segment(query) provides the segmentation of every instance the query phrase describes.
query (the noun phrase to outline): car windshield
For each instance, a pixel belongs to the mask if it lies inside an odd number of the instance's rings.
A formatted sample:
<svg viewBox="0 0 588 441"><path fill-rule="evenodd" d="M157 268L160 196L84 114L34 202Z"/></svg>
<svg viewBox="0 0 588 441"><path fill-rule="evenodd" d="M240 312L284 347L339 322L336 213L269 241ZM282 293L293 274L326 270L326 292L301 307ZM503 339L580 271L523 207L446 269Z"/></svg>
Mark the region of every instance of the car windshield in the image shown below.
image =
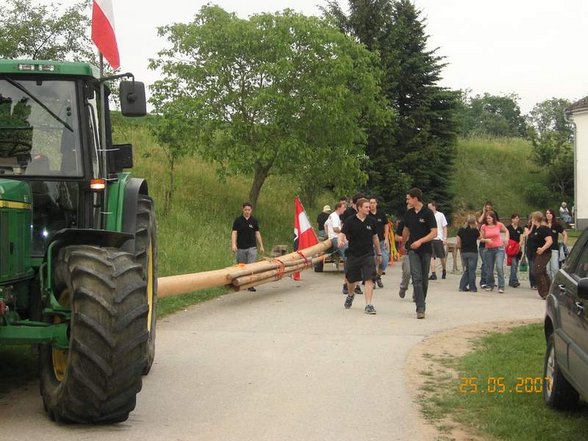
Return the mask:
<svg viewBox="0 0 588 441"><path fill-rule="evenodd" d="M25 80L0 77L0 176L16 176L20 175L35 176L81 176L80 140L75 85L74 81L54 80Z"/></svg>

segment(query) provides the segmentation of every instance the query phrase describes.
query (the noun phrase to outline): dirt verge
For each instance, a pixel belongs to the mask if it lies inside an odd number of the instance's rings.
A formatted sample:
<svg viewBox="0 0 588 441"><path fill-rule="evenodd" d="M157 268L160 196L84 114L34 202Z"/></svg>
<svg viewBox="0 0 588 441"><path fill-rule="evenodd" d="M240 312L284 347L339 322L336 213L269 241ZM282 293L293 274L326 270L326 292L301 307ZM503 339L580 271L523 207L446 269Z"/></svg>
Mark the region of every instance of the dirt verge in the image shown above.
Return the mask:
<svg viewBox="0 0 588 441"><path fill-rule="evenodd" d="M475 433L473 429L462 425L450 419L444 417L440 418L432 413L430 407L424 405L432 400L440 391L437 385L447 383L458 378L458 373L450 368L442 361L461 357L473 349L473 341L477 338L492 333L504 333L516 327L537 323L537 320L517 320L475 324L469 326L456 328L431 335L427 337L408 354L405 376L407 380L407 386L413 395L413 399L419 406L424 416L427 426L424 431L429 439L441 441L491 441L495 439L487 435Z"/></svg>

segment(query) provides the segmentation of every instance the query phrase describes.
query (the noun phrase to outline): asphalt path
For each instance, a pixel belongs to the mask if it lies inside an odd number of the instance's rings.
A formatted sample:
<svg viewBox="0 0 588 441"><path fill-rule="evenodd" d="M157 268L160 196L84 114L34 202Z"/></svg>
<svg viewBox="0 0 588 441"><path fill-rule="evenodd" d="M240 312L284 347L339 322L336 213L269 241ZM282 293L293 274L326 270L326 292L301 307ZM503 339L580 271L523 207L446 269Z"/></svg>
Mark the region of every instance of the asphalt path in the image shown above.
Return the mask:
<svg viewBox="0 0 588 441"><path fill-rule="evenodd" d="M375 316L364 314L364 296L356 296L353 308L344 310L341 290L342 274L329 267L325 273L303 272L301 281L284 280L259 287L257 292L232 293L165 318L158 322L156 361L138 396L137 407L126 422L110 426L66 426L53 423L45 416L37 382L0 398L0 439L57 441L82 440L268 441L429 440L432 432L422 418L406 380L405 365L409 352L427 337L444 330L478 323L512 320L542 319L545 304L526 282L518 289L508 288L505 293L462 293L457 291L459 274L448 273L447 280L430 281L426 320L417 320L410 290L405 299L399 299L400 264L390 266L383 279L385 287L374 292Z"/></svg>

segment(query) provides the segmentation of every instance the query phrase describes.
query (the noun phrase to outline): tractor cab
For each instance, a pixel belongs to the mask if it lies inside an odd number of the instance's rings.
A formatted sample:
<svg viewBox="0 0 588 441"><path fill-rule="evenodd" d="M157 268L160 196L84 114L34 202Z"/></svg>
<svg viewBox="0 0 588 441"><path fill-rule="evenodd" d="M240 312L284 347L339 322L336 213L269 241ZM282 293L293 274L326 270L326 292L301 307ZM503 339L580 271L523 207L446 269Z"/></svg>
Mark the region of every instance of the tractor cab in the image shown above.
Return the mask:
<svg viewBox="0 0 588 441"><path fill-rule="evenodd" d="M110 121L105 121L105 149L101 149L101 117L100 84L91 66L81 63L55 64L40 62L17 62L11 61L12 72L0 71L0 179L24 180L30 183L33 199L32 256L43 256L55 233L65 228L105 229L105 204L104 197L105 183L111 173L123 171L115 170L109 157L117 157L117 149L112 147ZM108 98L103 103L108 116ZM130 100L121 99L122 106Z"/></svg>

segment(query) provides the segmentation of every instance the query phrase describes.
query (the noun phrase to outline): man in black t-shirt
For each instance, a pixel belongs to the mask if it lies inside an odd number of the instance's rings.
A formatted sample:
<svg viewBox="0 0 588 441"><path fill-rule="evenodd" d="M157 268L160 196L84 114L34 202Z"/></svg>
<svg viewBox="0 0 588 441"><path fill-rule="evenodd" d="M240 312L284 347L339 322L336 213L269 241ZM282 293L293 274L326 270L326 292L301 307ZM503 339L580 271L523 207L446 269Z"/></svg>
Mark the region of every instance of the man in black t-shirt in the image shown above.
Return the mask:
<svg viewBox="0 0 588 441"><path fill-rule="evenodd" d="M361 193L357 193L352 197L351 204L343 213L340 217L343 222L349 217L350 217L357 214L359 212L356 208L357 201L365 196Z"/></svg>
<svg viewBox="0 0 588 441"><path fill-rule="evenodd" d="M355 203L358 210L356 215L351 216L345 220L338 238L338 246L342 247L348 242L348 248L346 252L346 278L348 286L348 294L344 305L346 309L351 308L353 302L355 285L360 281L365 282L365 314L377 314L372 304L373 290L373 280L376 274L376 266L381 260L381 253L380 244L376 230L376 222L368 216L370 211L369 200L361 198ZM374 260L374 249L376 253L376 260Z"/></svg>
<svg viewBox="0 0 588 441"><path fill-rule="evenodd" d="M412 188L408 193L406 197L407 204L413 207L407 211L405 218L405 226L403 232L403 238L408 252L416 306L417 319L424 319L425 315L426 305L425 301L428 289L428 276L432 251L431 241L437 236L437 224L433 212L422 203L422 191L417 188Z"/></svg>
<svg viewBox="0 0 588 441"><path fill-rule="evenodd" d="M324 225L325 223L328 219L331 213L331 208L329 205L325 205L322 212L317 216L318 237L321 241L327 238L327 235L325 231L325 227Z"/></svg>
<svg viewBox="0 0 588 441"><path fill-rule="evenodd" d="M387 239L389 231L388 219L384 211L378 208L378 200L374 197L369 198L370 208L370 212L369 216L373 218L376 222L377 227L376 231L378 235L382 257L380 265L377 266L377 276L375 282L380 289L384 287L381 277L385 273L389 259L389 251L386 238Z"/></svg>
<svg viewBox="0 0 588 441"><path fill-rule="evenodd" d="M264 250L262 238L259 229L259 225L257 219L252 216L252 204L246 201L242 206L242 215L235 219L232 229L232 234L231 238L232 244L232 250L235 254L237 263L242 263L246 264L255 262L257 257L257 249L256 244L259 243L260 252L264 255ZM256 291L254 287L250 287L249 291Z"/></svg>

